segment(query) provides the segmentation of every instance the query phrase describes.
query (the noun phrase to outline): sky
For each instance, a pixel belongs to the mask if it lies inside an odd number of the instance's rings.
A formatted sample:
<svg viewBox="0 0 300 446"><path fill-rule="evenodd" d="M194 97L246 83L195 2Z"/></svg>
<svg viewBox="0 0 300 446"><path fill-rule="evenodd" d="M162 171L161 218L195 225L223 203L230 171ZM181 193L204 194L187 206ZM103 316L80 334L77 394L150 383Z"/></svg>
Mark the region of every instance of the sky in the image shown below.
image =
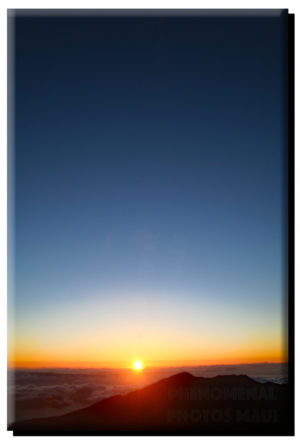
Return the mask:
<svg viewBox="0 0 300 446"><path fill-rule="evenodd" d="M11 270L8 364L25 367L128 366L138 357L146 365L196 365L280 361L287 360L286 325L283 315L287 294L284 271L286 176L286 56L285 13L267 17L102 17L98 16L42 17L16 17L13 43L14 75L11 83L14 94L14 121L13 194L11 199L15 220L10 229L14 244L13 266Z"/></svg>

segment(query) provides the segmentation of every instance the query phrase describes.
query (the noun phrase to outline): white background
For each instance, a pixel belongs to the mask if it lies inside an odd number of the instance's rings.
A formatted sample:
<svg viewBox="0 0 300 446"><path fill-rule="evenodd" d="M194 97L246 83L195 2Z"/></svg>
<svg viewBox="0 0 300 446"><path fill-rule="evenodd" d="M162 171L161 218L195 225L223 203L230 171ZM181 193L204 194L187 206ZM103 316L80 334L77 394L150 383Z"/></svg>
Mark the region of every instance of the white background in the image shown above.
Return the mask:
<svg viewBox="0 0 300 446"><path fill-rule="evenodd" d="M96 444L138 444L167 443L176 445L187 444L207 444L222 443L222 445L248 444L252 443L263 444L270 442L274 445L295 441L295 437L198 437L13 437L11 432L6 431L6 332L7 324L6 320L7 272L7 238L6 234L7 224L6 220L7 198L7 156L6 147L7 113L6 63L7 51L7 8L24 8L28 9L55 8L124 8L200 8L206 9L219 8L227 9L238 8L274 8L279 9L288 8L290 13L295 13L295 78L296 82L295 95L296 104L295 119L295 168L296 172L295 187L296 200L295 205L295 213L296 245L295 270L296 284L295 292L296 310L295 315L298 322L299 305L297 305L297 296L299 292L300 264L299 258L300 248L300 241L297 231L300 215L300 164L297 133L300 124L298 111L299 99L297 84L297 76L299 64L299 38L297 30L298 16L300 9L296 1L222 1L161 0L151 1L120 1L93 1L89 0L81 1L53 0L49 1L1 1L0 18L0 71L1 75L0 106L0 135L1 139L0 154L0 303L0 415L0 432L1 444L14 443L29 445L45 444L50 446L53 442L61 444L70 443L76 446L86 442ZM296 437L298 432L299 410L299 386L296 378ZM297 377L299 358L299 332L296 328L296 359L295 364Z"/></svg>

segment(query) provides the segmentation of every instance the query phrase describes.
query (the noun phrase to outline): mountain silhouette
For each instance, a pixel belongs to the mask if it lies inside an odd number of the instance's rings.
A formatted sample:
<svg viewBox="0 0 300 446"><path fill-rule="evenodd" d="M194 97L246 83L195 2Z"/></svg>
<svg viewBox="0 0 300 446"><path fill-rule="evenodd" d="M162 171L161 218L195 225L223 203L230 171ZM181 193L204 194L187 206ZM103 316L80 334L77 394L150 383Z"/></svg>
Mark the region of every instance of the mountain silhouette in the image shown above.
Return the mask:
<svg viewBox="0 0 300 446"><path fill-rule="evenodd" d="M10 428L15 435L50 434L70 435L109 434L185 434L223 435L227 434L288 435L293 433L293 420L289 415L289 388L287 384L281 385L273 383L259 383L244 375L220 375L213 378L207 378L195 377L187 372L183 372L161 380L138 390L133 391L123 396L119 395L105 399L88 407L60 416L22 421L14 423Z"/></svg>

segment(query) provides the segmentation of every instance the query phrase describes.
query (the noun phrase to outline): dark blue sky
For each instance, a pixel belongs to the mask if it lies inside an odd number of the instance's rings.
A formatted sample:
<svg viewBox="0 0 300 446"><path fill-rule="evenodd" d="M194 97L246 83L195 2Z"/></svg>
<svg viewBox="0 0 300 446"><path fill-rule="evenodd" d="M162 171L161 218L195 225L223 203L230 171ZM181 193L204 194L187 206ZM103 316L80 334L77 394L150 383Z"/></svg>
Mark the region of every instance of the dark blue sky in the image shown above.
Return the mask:
<svg viewBox="0 0 300 446"><path fill-rule="evenodd" d="M101 301L109 290L179 294L184 305L197 301L199 294L221 306L235 305L266 317L270 308L274 308L274 325L279 321L283 289L282 264L285 127L287 120L285 98L285 60L284 17L266 17L106 18L96 17L20 17L16 19L15 58L16 299L20 309L30 312L33 308L54 306L63 301L72 303L97 290Z"/></svg>

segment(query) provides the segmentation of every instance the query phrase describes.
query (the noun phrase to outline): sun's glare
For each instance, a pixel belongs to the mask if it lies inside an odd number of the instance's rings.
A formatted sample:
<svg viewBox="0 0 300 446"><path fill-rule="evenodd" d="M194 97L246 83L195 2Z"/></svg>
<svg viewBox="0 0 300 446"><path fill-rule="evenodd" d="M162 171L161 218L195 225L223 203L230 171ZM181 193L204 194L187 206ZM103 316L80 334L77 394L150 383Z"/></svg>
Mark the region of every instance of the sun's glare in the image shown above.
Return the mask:
<svg viewBox="0 0 300 446"><path fill-rule="evenodd" d="M140 360L136 360L133 365L133 369L136 370L141 370L143 369L143 365L141 361Z"/></svg>

